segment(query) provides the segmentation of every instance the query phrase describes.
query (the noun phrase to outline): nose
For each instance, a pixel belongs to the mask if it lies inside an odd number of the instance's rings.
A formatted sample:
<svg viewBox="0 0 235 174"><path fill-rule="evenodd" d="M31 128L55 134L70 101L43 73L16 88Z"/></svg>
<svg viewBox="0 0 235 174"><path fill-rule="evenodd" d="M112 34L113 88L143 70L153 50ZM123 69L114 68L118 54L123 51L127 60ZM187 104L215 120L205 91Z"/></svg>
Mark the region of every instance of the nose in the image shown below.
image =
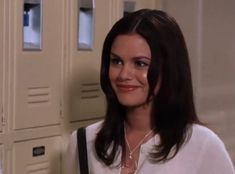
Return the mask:
<svg viewBox="0 0 235 174"><path fill-rule="evenodd" d="M133 70L129 65L125 64L124 64L121 68L118 78L120 81L129 80L131 80L133 77Z"/></svg>

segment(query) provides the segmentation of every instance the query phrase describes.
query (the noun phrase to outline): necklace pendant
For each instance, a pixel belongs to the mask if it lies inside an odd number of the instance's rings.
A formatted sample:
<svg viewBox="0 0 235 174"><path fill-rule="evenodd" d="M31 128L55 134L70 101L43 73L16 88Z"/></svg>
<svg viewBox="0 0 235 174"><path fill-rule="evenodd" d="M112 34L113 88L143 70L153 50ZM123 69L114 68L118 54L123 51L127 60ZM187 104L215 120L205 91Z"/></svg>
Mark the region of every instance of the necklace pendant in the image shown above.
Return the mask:
<svg viewBox="0 0 235 174"><path fill-rule="evenodd" d="M133 159L132 155L129 153L129 159Z"/></svg>
<svg viewBox="0 0 235 174"><path fill-rule="evenodd" d="M122 166L121 166L124 173L127 174L134 174L137 168L137 164L136 162L130 154L124 162L123 162Z"/></svg>

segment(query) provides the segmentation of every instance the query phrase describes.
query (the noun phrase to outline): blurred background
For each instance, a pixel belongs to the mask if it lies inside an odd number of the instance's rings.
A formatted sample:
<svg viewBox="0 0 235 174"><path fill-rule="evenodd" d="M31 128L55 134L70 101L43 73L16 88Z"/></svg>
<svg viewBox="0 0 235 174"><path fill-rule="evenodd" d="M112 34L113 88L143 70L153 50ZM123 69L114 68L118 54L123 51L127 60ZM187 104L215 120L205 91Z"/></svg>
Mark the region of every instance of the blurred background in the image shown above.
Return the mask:
<svg viewBox="0 0 235 174"><path fill-rule="evenodd" d="M127 13L143 8L160 9L166 11L176 19L183 31L189 51L192 71L195 100L198 115L209 127L215 131L224 142L235 165L235 49L235 0L229 0L141 0L4 0L0 0L0 166L6 174L26 174L30 173L45 174L64 174L64 157L71 132L79 127L93 123L103 118L105 110L105 99L100 87L99 78L100 60L103 41L111 26L120 18Z"/></svg>

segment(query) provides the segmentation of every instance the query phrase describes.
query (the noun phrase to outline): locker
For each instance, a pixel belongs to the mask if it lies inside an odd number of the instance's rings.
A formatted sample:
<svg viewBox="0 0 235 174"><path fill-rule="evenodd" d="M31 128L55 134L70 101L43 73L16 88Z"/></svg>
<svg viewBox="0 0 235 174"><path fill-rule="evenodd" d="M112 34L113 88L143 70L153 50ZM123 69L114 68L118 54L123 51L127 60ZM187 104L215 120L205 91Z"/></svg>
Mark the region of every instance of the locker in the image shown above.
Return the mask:
<svg viewBox="0 0 235 174"><path fill-rule="evenodd" d="M61 0L48 1L38 0L34 1L28 0L15 0L16 5L15 14L16 21L15 26L16 38L14 50L14 59L15 63L14 70L14 88L13 95L14 93L13 118L13 129L20 129L36 127L50 125L59 124L60 122L59 114L60 110L61 78L61 64L63 53L62 47L63 45L62 28L63 24L63 1ZM28 4L36 2L36 6L31 8L39 8L31 18L29 15L29 20L36 20L30 22L37 26L31 27L36 30L31 32L31 35L36 37L40 35L39 40L29 40L24 36L28 32L24 32L25 28L29 27L30 23L26 25L23 19L25 11L25 4Z"/></svg>
<svg viewBox="0 0 235 174"><path fill-rule="evenodd" d="M158 7L159 6L159 2L158 1L160 0L147 0L149 1L143 0L123 0L123 10L124 14L126 12L130 12L138 10L143 8L147 8L154 9Z"/></svg>
<svg viewBox="0 0 235 174"><path fill-rule="evenodd" d="M23 141L14 143L13 148L13 174L30 174L34 173L41 174L57 174L61 173L60 150L61 152L60 140L61 142L60 137L52 137L48 138L45 138L33 140Z"/></svg>
<svg viewBox="0 0 235 174"><path fill-rule="evenodd" d="M3 100L2 102L3 98L3 56L4 58L3 51L3 45L4 47L3 41L4 41L3 37L4 21L3 16L4 18L4 6L3 2L5 1L0 1L0 110L1 108L0 114L0 118L2 118ZM0 133L2 130L2 119L0 119Z"/></svg>
<svg viewBox="0 0 235 174"><path fill-rule="evenodd" d="M70 39L70 49L69 76L71 77L69 83L69 109L70 121L84 120L101 117L104 115L105 107L105 99L100 87L99 77L101 54L102 47L103 41L110 26L112 14L111 6L113 2L112 1L102 0L97 1L93 0L88 1L78 0L74 0L70 2L71 12L70 30L71 32ZM91 23L89 25L86 23L86 25L89 29L90 33L81 33L83 29L82 30L83 20L85 23L86 21ZM85 15L89 16L89 19L81 19L81 15ZM91 12L85 14L81 14L86 10ZM87 35L87 38L84 38L84 35Z"/></svg>
<svg viewBox="0 0 235 174"><path fill-rule="evenodd" d="M125 10L128 12L142 8L156 8L156 0L146 1L142 0L130 1L121 1L91 0L87 1L81 0L73 0L70 5L71 9L71 23L70 27L71 29L70 44L71 44L69 69L71 78L69 84L70 95L69 99L70 103L69 105L70 117L70 121L85 120L104 116L105 110L105 99L100 87L99 80L100 64L103 41L112 24L124 14ZM90 13L90 18L86 20L91 24L83 23L80 15L84 6L87 11L92 10L94 11L87 14L88 17ZM82 44L85 39L83 38L86 34L88 35L86 44ZM131 4L131 8L125 6L125 4ZM88 29L86 30L81 27L86 25ZM80 42L75 39L80 37ZM81 34L81 30L87 31ZM89 35L88 31L92 31ZM80 46L76 44L81 43ZM89 28L94 26L94 28Z"/></svg>
<svg viewBox="0 0 235 174"><path fill-rule="evenodd" d="M35 1L29 0L24 0L23 13L23 37L23 46L24 50L38 50L42 49L42 0L33 0Z"/></svg>

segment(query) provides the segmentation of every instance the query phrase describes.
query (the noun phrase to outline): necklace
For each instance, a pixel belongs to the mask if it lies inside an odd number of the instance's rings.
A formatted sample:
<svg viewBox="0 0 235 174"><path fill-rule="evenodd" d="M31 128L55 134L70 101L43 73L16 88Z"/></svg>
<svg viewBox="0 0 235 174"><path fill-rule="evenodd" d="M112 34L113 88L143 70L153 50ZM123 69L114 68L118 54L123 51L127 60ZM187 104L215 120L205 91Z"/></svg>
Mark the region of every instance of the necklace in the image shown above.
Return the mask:
<svg viewBox="0 0 235 174"><path fill-rule="evenodd" d="M138 165L137 160L134 159L133 154L141 145L146 139L153 131L154 130L151 130L145 134L143 138L139 141L135 147L131 150L129 142L127 138L126 131L126 126L124 126L124 135L127 146L129 153L127 159L125 159L124 164L123 162L122 168L126 170L128 174L132 174L135 173L136 170Z"/></svg>

